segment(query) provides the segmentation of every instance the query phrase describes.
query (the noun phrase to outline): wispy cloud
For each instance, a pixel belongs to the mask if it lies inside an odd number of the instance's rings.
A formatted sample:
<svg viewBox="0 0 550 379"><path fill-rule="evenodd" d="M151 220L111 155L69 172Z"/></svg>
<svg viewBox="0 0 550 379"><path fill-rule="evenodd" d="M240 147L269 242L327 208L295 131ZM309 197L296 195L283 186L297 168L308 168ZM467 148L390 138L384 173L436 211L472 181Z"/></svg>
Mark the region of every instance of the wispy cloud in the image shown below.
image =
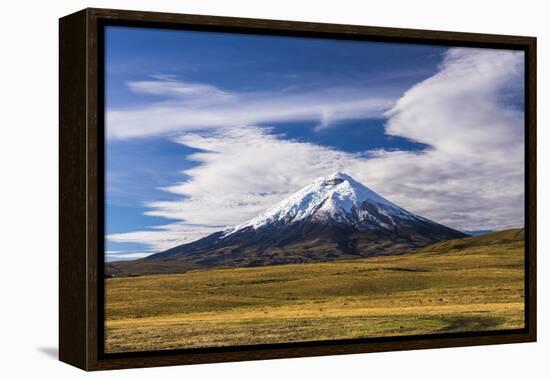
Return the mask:
<svg viewBox="0 0 550 379"><path fill-rule="evenodd" d="M224 225L207 225L203 226L182 222L173 223L159 226L151 227L146 230L123 233L115 233L108 235L108 239L112 242L119 243L138 243L143 244L149 247L150 251L144 254L149 255L154 252L161 251L180 244L191 242L204 236L223 229Z"/></svg>
<svg viewBox="0 0 550 379"><path fill-rule="evenodd" d="M200 98L209 99L209 101L218 100L231 99L233 95L214 86L200 83L189 83L178 81L175 77L171 76L156 75L152 77L152 80L128 82L128 86L130 90L136 93L194 99Z"/></svg>
<svg viewBox="0 0 550 379"><path fill-rule="evenodd" d="M168 100L154 102L146 106L109 110L106 116L108 137L121 139L164 135L173 136L183 132L228 127L243 127L283 121L317 121L324 126L337 121L364 118L380 118L392 105L396 99L388 94L382 94L375 88L333 88L313 90L293 89L274 92L229 92L210 85L195 83L189 83L168 78L156 77L156 79L128 83L129 88L134 92L143 94L169 96Z"/></svg>
<svg viewBox="0 0 550 379"><path fill-rule="evenodd" d="M140 252L120 250L105 251L105 260L108 262L113 261L128 260L132 260L136 259L143 258L152 254L154 252L150 251Z"/></svg>
<svg viewBox="0 0 550 379"><path fill-rule="evenodd" d="M245 221L318 177L336 170L345 171L389 199L418 214L458 229L501 229L523 225L523 110L509 106L505 100L512 92L521 92L516 83L523 78L522 53L498 50L450 49L436 74L412 87L388 107L386 99L360 98L341 89L297 94L277 94L237 95L237 99L219 99L194 110L180 103L158 104L146 109L111 114L109 128L115 125L111 135L123 138L169 132L175 133L190 129L193 133L180 133L176 141L203 151L190 157L200 165L185 172L189 179L164 189L181 197L176 201L150 201L148 214L182 221L152 230L110 235L109 240L124 242L141 242L158 250L199 238L216 230ZM316 119L322 128L338 119L379 115L383 109L388 120L385 131L389 134L409 138L431 146L424 152L394 151L375 151L367 155L351 154L312 144L294 141L270 133L268 129L249 126L270 121ZM208 225L212 227L197 227L193 225Z"/></svg>

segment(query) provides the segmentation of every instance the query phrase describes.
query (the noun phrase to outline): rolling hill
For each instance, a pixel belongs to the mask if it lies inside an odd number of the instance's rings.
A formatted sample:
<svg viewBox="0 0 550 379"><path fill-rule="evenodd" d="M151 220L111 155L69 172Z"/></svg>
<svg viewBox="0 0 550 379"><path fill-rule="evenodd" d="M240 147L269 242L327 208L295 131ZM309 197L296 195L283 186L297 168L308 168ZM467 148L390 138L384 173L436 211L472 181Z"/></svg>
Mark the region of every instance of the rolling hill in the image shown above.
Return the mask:
<svg viewBox="0 0 550 379"><path fill-rule="evenodd" d="M524 327L524 229L515 229L482 236L436 243L410 254L308 264L293 264L257 267L196 270L180 274L109 278L105 282L106 350L115 352L239 345L337 339L515 329Z"/></svg>

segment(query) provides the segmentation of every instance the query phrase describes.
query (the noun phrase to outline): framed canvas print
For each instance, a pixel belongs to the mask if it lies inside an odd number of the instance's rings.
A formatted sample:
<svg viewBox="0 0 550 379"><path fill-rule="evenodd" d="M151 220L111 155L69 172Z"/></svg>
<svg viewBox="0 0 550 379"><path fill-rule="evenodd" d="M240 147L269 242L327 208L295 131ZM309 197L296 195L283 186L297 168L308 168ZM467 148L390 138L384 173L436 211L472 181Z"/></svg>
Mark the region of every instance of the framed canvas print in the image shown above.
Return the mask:
<svg viewBox="0 0 550 379"><path fill-rule="evenodd" d="M536 341L536 150L536 39L524 37L96 9L87 9L60 19L60 360L84 369L92 370Z"/></svg>

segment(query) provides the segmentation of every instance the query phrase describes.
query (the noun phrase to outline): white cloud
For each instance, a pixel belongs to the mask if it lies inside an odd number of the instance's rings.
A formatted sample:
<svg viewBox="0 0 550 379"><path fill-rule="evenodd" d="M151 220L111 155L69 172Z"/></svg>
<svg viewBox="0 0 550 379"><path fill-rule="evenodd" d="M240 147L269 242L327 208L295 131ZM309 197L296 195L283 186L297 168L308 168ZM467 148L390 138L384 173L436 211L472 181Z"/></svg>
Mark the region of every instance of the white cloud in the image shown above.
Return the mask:
<svg viewBox="0 0 550 379"><path fill-rule="evenodd" d="M152 227L146 230L124 233L116 233L108 235L108 239L112 242L119 243L139 243L147 245L151 250L148 254L164 250L185 243L191 242L204 236L220 230L221 226L215 225L206 226L189 224L182 222L175 222L175 223Z"/></svg>
<svg viewBox="0 0 550 379"><path fill-rule="evenodd" d="M374 88L332 88L320 90L305 90L290 89L273 92L228 92L213 86L195 83L188 83L168 78L157 77L152 80L128 83L129 88L134 92L147 94L168 96L170 100L155 102L145 106L108 110L106 115L107 137L113 139L121 139L162 135L171 136L178 135L185 131L193 131L226 127L232 128L286 121L318 121L324 126L328 126L329 122L363 118L380 118L392 105L396 98L386 94L381 94L381 90Z"/></svg>
<svg viewBox="0 0 550 379"><path fill-rule="evenodd" d="M390 193L393 199L411 207L418 212L450 226L463 229L502 229L523 224L524 192L524 112L508 105L506 100L511 93L522 96L523 66L523 53L499 50L479 49L450 49L446 55L438 73L408 90L388 113L387 133L413 139L433 147L425 154L417 155L401 152L381 152L378 157L369 161L369 176L374 183Z"/></svg>
<svg viewBox="0 0 550 379"><path fill-rule="evenodd" d="M174 77L168 76L157 76L152 77L153 80L129 82L128 86L130 90L136 93L165 96L186 98L195 99L199 97L202 98L209 98L211 102L213 99L220 100L229 99L234 96L211 85L196 83L187 83L176 80Z"/></svg>
<svg viewBox="0 0 550 379"><path fill-rule="evenodd" d="M219 130L208 134L187 134L178 138L176 142L205 151L191 155L187 158L201 163L195 168L186 170L185 174L190 176L189 180L164 189L182 197L182 201L167 201L153 202L146 204L152 209L148 215L180 219L196 224L234 225L254 216L314 179L327 173L348 166L356 156L311 144L284 140L259 128L235 128Z"/></svg>
<svg viewBox="0 0 550 379"><path fill-rule="evenodd" d="M277 119L296 120L319 111L320 127L324 126L324 120L370 113L361 110L360 101L365 107L370 100L336 101L336 107L327 100L334 96L311 94L309 98L303 94L299 103L293 95L256 99L249 105L242 96L239 101L241 109L231 110L222 103L209 105L212 115L190 113L189 129L200 118L221 118L227 112L227 120L219 123L224 128L216 128L211 119L200 126L210 125L209 131L186 133L176 138L176 142L203 150L190 158L201 164L184 172L190 179L165 189L182 197L180 201L150 201L148 214L182 220L177 223L151 230L111 235L108 239L121 242L143 242L154 248L161 249L196 239L213 231L245 221L318 177L336 170L345 171L377 192L405 208L438 222L463 230L486 229L501 229L523 225L524 174L523 147L523 112L508 105L506 100L509 93L521 91L516 84L523 79L522 53L495 50L451 49L446 55L437 73L404 93L387 112L386 133L406 137L430 145L424 153L401 151L376 151L367 156L347 153L311 144L286 140L258 127L238 127L269 119L276 104L283 107ZM145 116L162 124L169 125L161 112ZM322 109L333 106L329 116L323 116ZM214 225L209 228L192 225Z"/></svg>
<svg viewBox="0 0 550 379"><path fill-rule="evenodd" d="M152 254L152 251L138 252L131 251L115 250L105 251L105 260L108 262L113 261L128 260L132 260L136 259L143 258Z"/></svg>

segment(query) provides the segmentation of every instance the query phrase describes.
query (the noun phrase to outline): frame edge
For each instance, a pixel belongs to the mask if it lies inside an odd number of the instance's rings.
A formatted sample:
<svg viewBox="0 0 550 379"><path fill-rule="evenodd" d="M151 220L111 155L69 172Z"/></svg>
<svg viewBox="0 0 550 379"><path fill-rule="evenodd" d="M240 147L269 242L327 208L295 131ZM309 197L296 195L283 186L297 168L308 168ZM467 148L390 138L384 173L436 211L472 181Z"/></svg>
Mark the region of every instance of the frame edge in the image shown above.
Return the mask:
<svg viewBox="0 0 550 379"><path fill-rule="evenodd" d="M86 310L87 306L86 285L86 214L84 206L86 202L86 176L85 172L86 162L86 89L87 76L86 67L87 56L85 47L86 35L86 17L87 11L83 10L59 19L59 194L59 360L82 369L87 369L87 333L86 329L87 321Z"/></svg>
<svg viewBox="0 0 550 379"><path fill-rule="evenodd" d="M526 116L526 125L528 140L526 143L526 148L529 152L527 165L528 170L525 174L528 181L528 195L529 203L525 205L528 207L528 220L529 224L528 239L526 246L528 249L528 272L525 274L528 275L529 286L527 295L529 312L529 337L531 342L537 342L537 127L537 45L537 41L536 37L529 37L526 42L526 53L527 63L525 69L528 75L526 83L527 87L526 93L528 97L527 105L525 110Z"/></svg>

